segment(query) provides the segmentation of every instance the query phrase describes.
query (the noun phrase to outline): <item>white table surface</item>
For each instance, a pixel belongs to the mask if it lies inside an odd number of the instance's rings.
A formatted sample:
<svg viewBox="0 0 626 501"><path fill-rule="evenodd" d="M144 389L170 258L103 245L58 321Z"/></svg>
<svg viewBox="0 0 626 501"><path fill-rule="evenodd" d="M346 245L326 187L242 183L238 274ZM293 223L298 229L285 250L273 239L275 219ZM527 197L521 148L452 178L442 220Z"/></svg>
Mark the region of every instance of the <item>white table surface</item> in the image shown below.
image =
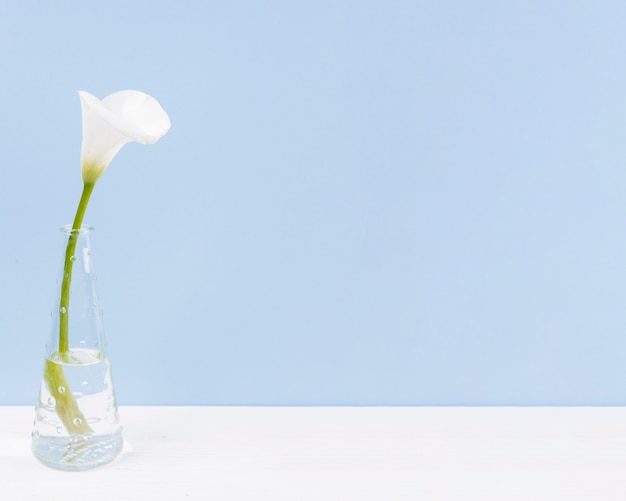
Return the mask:
<svg viewBox="0 0 626 501"><path fill-rule="evenodd" d="M30 407L0 407L0 500L20 500L296 500L426 500L538 500L589 501L626 500L626 408L473 407L121 407L120 412L126 443L123 455L107 466L86 472L70 473L53 470L39 464L30 452L30 435L34 410Z"/></svg>

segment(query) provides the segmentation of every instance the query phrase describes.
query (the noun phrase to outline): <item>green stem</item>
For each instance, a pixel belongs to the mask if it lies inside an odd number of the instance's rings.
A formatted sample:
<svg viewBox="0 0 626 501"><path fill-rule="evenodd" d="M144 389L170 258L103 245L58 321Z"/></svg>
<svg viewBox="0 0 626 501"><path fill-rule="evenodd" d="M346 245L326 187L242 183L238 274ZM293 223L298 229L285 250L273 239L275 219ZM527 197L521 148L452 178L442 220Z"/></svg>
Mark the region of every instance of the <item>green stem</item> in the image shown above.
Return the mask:
<svg viewBox="0 0 626 501"><path fill-rule="evenodd" d="M69 312L70 290L73 266L73 257L76 249L79 233L87 206L95 183L85 183L83 189L66 248L59 309L59 339L58 354L61 361L66 360L69 350ZM51 395L55 400L56 412L67 431L72 435L81 435L91 432L91 428L87 423L85 417L81 411L64 374L63 367L60 363L56 363L46 358L44 369L44 378Z"/></svg>
<svg viewBox="0 0 626 501"><path fill-rule="evenodd" d="M73 265L73 258L76 247L79 233L87 206L95 185L95 183L85 183L83 189L71 231L69 236L65 254L64 267L61 290L61 296L59 308L60 315L59 332L59 354L63 357L69 350L69 337L68 333L70 289Z"/></svg>

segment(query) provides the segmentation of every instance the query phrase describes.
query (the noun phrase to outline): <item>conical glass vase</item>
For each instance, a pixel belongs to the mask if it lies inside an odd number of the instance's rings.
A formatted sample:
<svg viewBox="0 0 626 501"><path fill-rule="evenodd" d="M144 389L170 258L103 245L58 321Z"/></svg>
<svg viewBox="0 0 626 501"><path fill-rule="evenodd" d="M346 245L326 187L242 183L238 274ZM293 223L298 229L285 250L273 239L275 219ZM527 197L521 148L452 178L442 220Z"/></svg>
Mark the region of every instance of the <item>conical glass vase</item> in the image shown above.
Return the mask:
<svg viewBox="0 0 626 501"><path fill-rule="evenodd" d="M93 228L83 227L79 230L72 230L70 226L62 228L63 259L52 316L52 331L46 350L39 397L36 404L32 443L33 453L40 462L55 469L79 471L89 469L108 463L117 457L122 449L123 441L102 325L102 317L97 295L90 236Z"/></svg>

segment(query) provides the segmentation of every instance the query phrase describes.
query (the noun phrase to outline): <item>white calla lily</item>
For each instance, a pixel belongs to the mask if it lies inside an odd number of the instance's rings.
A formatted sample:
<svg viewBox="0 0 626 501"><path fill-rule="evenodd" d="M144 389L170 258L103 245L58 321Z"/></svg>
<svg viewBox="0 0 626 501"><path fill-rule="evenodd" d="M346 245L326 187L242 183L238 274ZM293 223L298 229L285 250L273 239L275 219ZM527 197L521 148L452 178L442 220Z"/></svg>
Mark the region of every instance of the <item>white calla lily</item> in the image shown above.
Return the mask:
<svg viewBox="0 0 626 501"><path fill-rule="evenodd" d="M129 142L137 142L145 144L153 144L170 129L170 119L156 99L142 92L131 90L127 90L114 93L101 100L87 92L79 91L83 122L83 133L81 157L83 188L66 247L59 311L65 312L59 318L59 338L58 351L61 358L66 357L70 350L68 332L68 319L70 312L70 287L72 276L74 254L76 249L78 232L81 228L84 215L96 182L123 145ZM56 412L68 433L75 435L83 435L91 432L89 425L80 419L79 409L72 391L68 391L56 401ZM48 361L49 365L43 373L49 388L67 388L68 384L62 368L54 367L53 363Z"/></svg>
<svg viewBox="0 0 626 501"><path fill-rule="evenodd" d="M82 181L87 184L95 183L124 144L131 142L138 142L144 144L153 144L170 130L170 119L156 99L142 92L131 90L127 90L114 93L100 100L88 92L78 91L81 103L83 124L83 136L81 152Z"/></svg>

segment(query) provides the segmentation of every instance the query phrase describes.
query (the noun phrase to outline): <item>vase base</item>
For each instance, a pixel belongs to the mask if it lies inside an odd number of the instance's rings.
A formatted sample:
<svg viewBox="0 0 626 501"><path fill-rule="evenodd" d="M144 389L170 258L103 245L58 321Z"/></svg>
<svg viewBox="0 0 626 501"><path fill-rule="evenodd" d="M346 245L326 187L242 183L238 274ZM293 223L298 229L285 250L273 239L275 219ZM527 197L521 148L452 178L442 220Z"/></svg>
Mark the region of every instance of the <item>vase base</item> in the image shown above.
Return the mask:
<svg viewBox="0 0 626 501"><path fill-rule="evenodd" d="M114 460L121 452L123 445L123 438L121 431L117 434L101 436L95 435L86 439L82 437L48 437L42 436L33 441L33 452L38 461L47 466L55 469L67 471L81 471L95 468L106 464Z"/></svg>

